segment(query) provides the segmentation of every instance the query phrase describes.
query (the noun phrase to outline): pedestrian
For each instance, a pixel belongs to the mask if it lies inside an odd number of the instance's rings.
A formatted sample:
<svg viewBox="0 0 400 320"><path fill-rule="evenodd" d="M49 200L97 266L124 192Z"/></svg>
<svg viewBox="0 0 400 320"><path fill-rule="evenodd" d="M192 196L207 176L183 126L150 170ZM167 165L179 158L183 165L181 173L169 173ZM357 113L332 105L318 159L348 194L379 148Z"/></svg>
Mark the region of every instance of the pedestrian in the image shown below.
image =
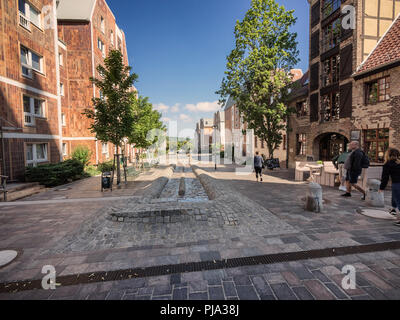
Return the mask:
<svg viewBox="0 0 400 320"><path fill-rule="evenodd" d="M349 150L352 151L344 164L344 168L347 170L346 175L346 184L347 188L346 193L341 196L346 197L351 197L352 188L353 188L359 191L363 194L362 200L365 200L366 196L366 192L358 185L358 181L363 169L367 169L369 166L369 160L367 155L360 149L360 145L358 141L352 141L349 145Z"/></svg>
<svg viewBox="0 0 400 320"><path fill-rule="evenodd" d="M350 155L351 153L347 147L346 151L339 155L335 157L332 161L332 162L336 168L337 169L339 170L339 175L340 185L339 190L342 191L347 191L346 183L346 179L347 171L344 167L345 167L345 163L347 159Z"/></svg>
<svg viewBox="0 0 400 320"><path fill-rule="evenodd" d="M388 184L390 177L392 180L392 204L396 209L400 210L400 172L400 151L396 149L390 149L388 153L387 161L383 167L382 180L380 188L380 192L384 192ZM400 218L395 225L400 227Z"/></svg>
<svg viewBox="0 0 400 320"><path fill-rule="evenodd" d="M259 180L259 176L260 178L262 183L263 181L262 173L263 167L263 158L260 156L258 150L254 158L254 168L255 168L257 183Z"/></svg>

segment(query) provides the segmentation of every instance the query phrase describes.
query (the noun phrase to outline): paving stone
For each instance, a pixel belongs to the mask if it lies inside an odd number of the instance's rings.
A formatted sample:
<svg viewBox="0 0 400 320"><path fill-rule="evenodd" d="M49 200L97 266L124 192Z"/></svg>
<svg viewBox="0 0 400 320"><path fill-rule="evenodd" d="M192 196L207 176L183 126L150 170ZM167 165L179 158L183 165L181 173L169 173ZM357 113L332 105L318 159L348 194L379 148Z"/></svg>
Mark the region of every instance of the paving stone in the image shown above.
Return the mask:
<svg viewBox="0 0 400 320"><path fill-rule="evenodd" d="M384 291L392 290L393 288L389 284L374 273L372 272L366 271L368 272L363 272L358 274L358 276L366 280L373 285L380 289Z"/></svg>
<svg viewBox="0 0 400 320"><path fill-rule="evenodd" d="M225 298L222 286L217 286L219 287L209 287L208 290L209 296L211 301L212 300L225 300Z"/></svg>
<svg viewBox="0 0 400 320"><path fill-rule="evenodd" d="M156 296L167 295L172 293L172 286L170 285L159 285L154 287L153 295Z"/></svg>
<svg viewBox="0 0 400 320"><path fill-rule="evenodd" d="M335 300L335 298L331 292L320 282L317 280L307 280L303 282L306 287L312 294L317 300Z"/></svg>
<svg viewBox="0 0 400 320"><path fill-rule="evenodd" d="M253 286L236 286L237 293L240 300L259 300L259 298Z"/></svg>
<svg viewBox="0 0 400 320"><path fill-rule="evenodd" d="M226 297L233 297L237 296L237 292L235 288L235 286L233 282L228 282L224 281L223 284L224 292Z"/></svg>
<svg viewBox="0 0 400 320"><path fill-rule="evenodd" d="M172 300L187 300L188 298L188 289L186 288L177 288L173 290Z"/></svg>
<svg viewBox="0 0 400 320"><path fill-rule="evenodd" d="M271 287L278 300L297 300L297 297L286 283L282 283L280 284L271 284Z"/></svg>
<svg viewBox="0 0 400 320"><path fill-rule="evenodd" d="M326 275L319 270L313 270L312 273L315 279L319 280L323 283L327 283L332 282Z"/></svg>
<svg viewBox="0 0 400 320"><path fill-rule="evenodd" d="M332 283L324 283L325 286L334 294L336 298L341 299L348 299L348 297L336 284Z"/></svg>
<svg viewBox="0 0 400 320"><path fill-rule="evenodd" d="M181 282L181 274L174 274L170 276L170 284L172 285L176 284L180 284Z"/></svg>
<svg viewBox="0 0 400 320"><path fill-rule="evenodd" d="M209 251L207 252L200 252L200 255L201 261L217 261L221 260L221 256L219 252L217 251Z"/></svg>
<svg viewBox="0 0 400 320"><path fill-rule="evenodd" d="M106 298L106 300L122 300L124 293L123 291L116 291L114 290L109 292Z"/></svg>
<svg viewBox="0 0 400 320"><path fill-rule="evenodd" d="M307 289L307 288L300 286L302 287L293 287L292 289L294 293L295 293L299 300L315 300L315 299L312 295Z"/></svg>
<svg viewBox="0 0 400 320"><path fill-rule="evenodd" d="M289 271L288 271L281 272L282 275L287 282L290 286L299 286L301 285L301 281L300 280L297 276L297 275Z"/></svg>
<svg viewBox="0 0 400 320"><path fill-rule="evenodd" d="M235 276L233 277L233 281L234 281L236 286L239 285L251 285L251 282L249 276Z"/></svg>
<svg viewBox="0 0 400 320"><path fill-rule="evenodd" d="M205 301L209 299L208 297L208 293L206 292L200 292L196 293L190 293L189 296L189 300L200 300Z"/></svg>
<svg viewBox="0 0 400 320"><path fill-rule="evenodd" d="M303 267L301 268L296 268L292 269L292 272L301 280L305 280L314 279L314 276L307 268Z"/></svg>

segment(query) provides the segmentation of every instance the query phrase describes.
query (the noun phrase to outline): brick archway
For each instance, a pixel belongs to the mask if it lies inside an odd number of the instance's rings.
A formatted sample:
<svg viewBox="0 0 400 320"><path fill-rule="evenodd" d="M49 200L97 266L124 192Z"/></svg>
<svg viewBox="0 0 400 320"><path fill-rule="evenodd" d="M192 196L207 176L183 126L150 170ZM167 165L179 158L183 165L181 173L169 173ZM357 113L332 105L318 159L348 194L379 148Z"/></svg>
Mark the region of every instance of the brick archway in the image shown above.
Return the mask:
<svg viewBox="0 0 400 320"><path fill-rule="evenodd" d="M313 154L315 160L327 161L331 161L335 156L340 154L346 150L347 145L350 141L348 137L343 134L335 132L329 132L325 133L322 133L316 136L313 141Z"/></svg>

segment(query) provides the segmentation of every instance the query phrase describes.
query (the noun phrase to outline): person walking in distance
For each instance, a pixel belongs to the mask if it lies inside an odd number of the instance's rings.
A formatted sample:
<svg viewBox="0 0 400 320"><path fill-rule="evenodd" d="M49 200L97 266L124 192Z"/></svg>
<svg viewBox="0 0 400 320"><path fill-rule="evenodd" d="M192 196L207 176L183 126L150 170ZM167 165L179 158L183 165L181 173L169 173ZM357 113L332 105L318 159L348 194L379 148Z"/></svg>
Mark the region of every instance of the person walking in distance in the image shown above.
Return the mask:
<svg viewBox="0 0 400 320"><path fill-rule="evenodd" d="M363 194L362 200L365 200L366 193L358 184L358 180L362 173L362 170L369 167L369 160L366 154L360 149L360 145L358 141L352 141L349 145L349 150L352 152L346 161L344 167L347 171L346 176L346 180L347 192L341 196L346 197L351 197L352 188L355 188Z"/></svg>
<svg viewBox="0 0 400 320"><path fill-rule="evenodd" d="M380 188L380 192L383 192L386 188L391 177L392 181L392 205L400 209L400 155L400 151L396 149L390 149L388 155L388 159L383 168L382 180ZM400 218L395 225L400 227Z"/></svg>
<svg viewBox="0 0 400 320"><path fill-rule="evenodd" d="M347 171L344 167L347 159L351 153L348 150L339 155L335 157L332 161L334 165L339 171L339 175L340 185L339 190L342 191L347 191L346 183L346 179Z"/></svg>
<svg viewBox="0 0 400 320"><path fill-rule="evenodd" d="M259 152L256 152L256 154L254 158L254 168L255 168L257 183L259 180L259 176L260 178L262 183L263 179L262 175L263 165L263 159L259 154Z"/></svg>

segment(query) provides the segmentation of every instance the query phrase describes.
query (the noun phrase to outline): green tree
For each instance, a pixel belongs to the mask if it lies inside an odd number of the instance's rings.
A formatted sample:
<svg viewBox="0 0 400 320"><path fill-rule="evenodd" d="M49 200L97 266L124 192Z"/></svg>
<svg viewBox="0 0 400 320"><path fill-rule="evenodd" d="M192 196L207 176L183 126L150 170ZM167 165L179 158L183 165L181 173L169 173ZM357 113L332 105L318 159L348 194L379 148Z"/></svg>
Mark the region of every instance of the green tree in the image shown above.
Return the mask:
<svg viewBox="0 0 400 320"><path fill-rule="evenodd" d="M296 19L293 15L294 11L287 11L274 0L252 0L250 8L243 21L237 21L235 29L236 46L227 58L227 70L218 93L221 97L219 102L223 105L230 96L234 99L249 129L253 129L256 136L265 141L271 158L282 142L286 119L293 110L287 107L287 101L293 81L293 77L290 71L299 60L296 40L297 34L289 29L295 25Z"/></svg>
<svg viewBox="0 0 400 320"><path fill-rule="evenodd" d="M162 142L159 133L155 131L162 130L166 130L161 120L162 115L158 111L153 109L153 105L149 102L147 97L140 97L137 99L133 99L132 103L134 106L134 121L131 132L128 137L130 144L135 144L136 148L143 149L147 149L158 142Z"/></svg>
<svg viewBox="0 0 400 320"><path fill-rule="evenodd" d="M138 77L135 73L131 73L131 67L124 65L122 53L118 50L111 50L108 56L104 61L104 66L100 65L96 68L100 75L100 79L94 78L90 78L91 82L101 91L102 97L93 99L94 108L89 108L85 110L84 114L93 121L90 128L91 132L96 134L96 138L101 141L113 143L117 148L116 154L117 158L117 184L119 185L121 181L119 154L124 138L128 137L132 131L135 118L134 110L132 104L132 100L135 99L135 93L132 86Z"/></svg>

